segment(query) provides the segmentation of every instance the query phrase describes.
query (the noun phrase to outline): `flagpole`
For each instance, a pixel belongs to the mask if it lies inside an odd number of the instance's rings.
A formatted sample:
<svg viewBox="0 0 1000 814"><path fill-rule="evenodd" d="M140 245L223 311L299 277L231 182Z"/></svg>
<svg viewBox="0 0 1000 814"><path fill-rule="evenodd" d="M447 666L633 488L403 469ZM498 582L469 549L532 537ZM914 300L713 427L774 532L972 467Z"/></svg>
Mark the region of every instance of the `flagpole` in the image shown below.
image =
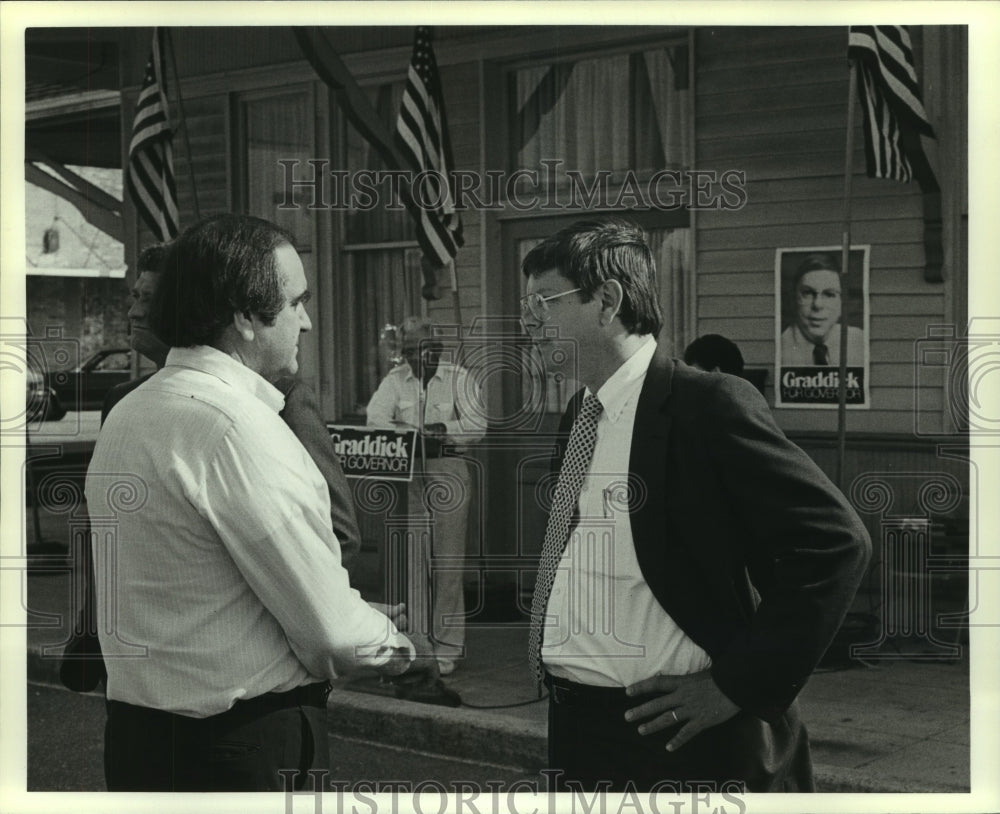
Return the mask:
<svg viewBox="0 0 1000 814"><path fill-rule="evenodd" d="M854 123L856 100L857 62L850 58L850 73L847 109L847 120L842 239L840 272L841 278L841 306L839 352L838 393L838 426L837 437L838 447L836 467L836 485L843 491L843 486L846 451L846 412L848 332L846 323L847 311L846 307L849 297L848 275L851 239L851 206L853 173Z"/></svg>
<svg viewBox="0 0 1000 814"><path fill-rule="evenodd" d="M199 200L193 168L192 154L188 129L186 125L186 115L184 110L180 79L177 69L174 45L170 28L164 29L169 46L170 57L172 70L174 74L177 99L184 139L187 156L187 166L192 189L196 221L200 221L201 217Z"/></svg>
<svg viewBox="0 0 1000 814"><path fill-rule="evenodd" d="M448 265L451 278L451 286L453 309L454 318L460 332L463 325L460 304L457 280L457 274L454 260L451 260Z"/></svg>

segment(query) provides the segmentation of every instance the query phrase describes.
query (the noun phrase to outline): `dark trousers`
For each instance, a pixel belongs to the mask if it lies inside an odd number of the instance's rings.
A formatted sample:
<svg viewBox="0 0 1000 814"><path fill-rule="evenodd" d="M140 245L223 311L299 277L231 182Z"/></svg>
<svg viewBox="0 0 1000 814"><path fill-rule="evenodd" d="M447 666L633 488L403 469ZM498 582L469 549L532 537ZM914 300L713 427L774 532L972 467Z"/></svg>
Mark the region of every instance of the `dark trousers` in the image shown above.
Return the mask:
<svg viewBox="0 0 1000 814"><path fill-rule="evenodd" d="M329 683L319 683L239 702L224 713L200 719L109 700L105 737L105 775L108 791L176 791L180 792L313 790L313 782L321 783L329 767L326 710ZM306 773L311 769L320 771L315 780Z"/></svg>
<svg viewBox="0 0 1000 814"><path fill-rule="evenodd" d="M643 703L651 697L628 698L623 689L591 687L549 677L548 756L550 769L559 772L554 781L558 791L661 791L665 793L710 792L801 792L814 791L808 740L795 706L776 724L769 724L743 711L724 723L701 732L676 752L666 752L665 745L681 726L677 725L650 735L638 735L638 722L625 722L624 712Z"/></svg>

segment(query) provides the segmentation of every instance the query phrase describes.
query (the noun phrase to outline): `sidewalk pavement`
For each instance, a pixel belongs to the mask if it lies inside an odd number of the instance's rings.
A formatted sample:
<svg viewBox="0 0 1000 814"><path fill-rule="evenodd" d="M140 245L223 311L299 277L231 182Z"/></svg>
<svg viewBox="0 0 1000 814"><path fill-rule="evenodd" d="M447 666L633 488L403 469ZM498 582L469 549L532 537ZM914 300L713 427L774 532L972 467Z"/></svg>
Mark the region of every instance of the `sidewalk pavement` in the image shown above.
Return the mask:
<svg viewBox="0 0 1000 814"><path fill-rule="evenodd" d="M824 792L968 792L970 781L970 709L968 648L954 663L916 661L908 658L886 658L843 670L821 670L812 677L800 696L802 715L811 736L818 789ZM443 681L462 696L463 707L452 708L398 699L357 689L377 683L372 680L339 680L329 702L330 733L439 755L459 757L533 773L545 765L546 701L533 702L536 695L526 668L527 628L510 624L468 627L467 653L454 674ZM58 655L76 615L69 613L71 585L66 569L32 572L22 583L22 602L28 613L28 680L58 684ZM434 778L444 783L461 778Z"/></svg>
<svg viewBox="0 0 1000 814"><path fill-rule="evenodd" d="M818 788L825 792L964 792L970 787L970 684L968 648L962 646L960 658L951 662L900 658L891 645L901 645L907 654L934 650L924 641L888 642L875 657L842 670L822 669L815 673L798 698L810 736ZM450 708L359 691L373 688L373 680L339 680L329 703L330 733L436 754L535 772L545 764L546 701L538 701L526 667L527 626L510 624L467 627L467 653L444 683L462 696L463 707ZM22 580L22 605L27 609L28 681L58 683L58 656L76 616L71 607L71 583L66 568L45 573L38 570ZM51 424L32 443L86 444L96 432L98 417L83 412ZM39 540L67 544L67 516L41 512ZM25 509L24 522L30 554L35 540L32 510ZM49 548L43 545L33 550L42 554Z"/></svg>

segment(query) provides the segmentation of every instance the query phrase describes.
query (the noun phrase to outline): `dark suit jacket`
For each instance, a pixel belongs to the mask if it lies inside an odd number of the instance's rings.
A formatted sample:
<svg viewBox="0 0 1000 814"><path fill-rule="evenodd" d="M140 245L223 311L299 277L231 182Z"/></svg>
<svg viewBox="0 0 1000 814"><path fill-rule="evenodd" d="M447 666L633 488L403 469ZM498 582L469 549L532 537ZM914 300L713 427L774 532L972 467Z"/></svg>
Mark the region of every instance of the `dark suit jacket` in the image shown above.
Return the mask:
<svg viewBox="0 0 1000 814"><path fill-rule="evenodd" d="M663 608L712 659L711 673L719 689L746 712L781 729L794 741L799 720L792 703L831 641L848 610L870 558L871 546L867 531L845 498L808 456L782 434L760 393L745 380L724 374L703 372L672 360L658 350L651 363L638 401L630 458L630 476L639 484L629 509L633 538L642 575ZM563 418L561 431L568 434L583 394L577 394ZM766 740L771 736L765 727L751 736ZM769 750L774 744L761 742L750 748Z"/></svg>
<svg viewBox="0 0 1000 814"><path fill-rule="evenodd" d="M113 387L108 391L102 404L101 419L101 425L102 427L111 409L116 405L127 395L137 388L151 377L156 372L154 371L138 378L119 384Z"/></svg>
<svg viewBox="0 0 1000 814"><path fill-rule="evenodd" d="M315 395L310 387L296 377L279 381L276 386L285 394L285 406L280 415L309 453L327 483L331 506L331 518L333 529L340 543L343 564L347 567L360 549L360 535L351 488L344 474L325 423L320 415Z"/></svg>

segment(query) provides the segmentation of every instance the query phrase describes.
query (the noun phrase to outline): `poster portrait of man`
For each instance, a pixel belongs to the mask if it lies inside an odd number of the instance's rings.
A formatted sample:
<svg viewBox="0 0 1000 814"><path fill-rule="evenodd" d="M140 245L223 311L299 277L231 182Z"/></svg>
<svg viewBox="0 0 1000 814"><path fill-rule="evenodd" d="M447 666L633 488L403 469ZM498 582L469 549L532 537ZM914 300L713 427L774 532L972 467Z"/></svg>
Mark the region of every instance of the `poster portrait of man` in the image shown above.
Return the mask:
<svg viewBox="0 0 1000 814"><path fill-rule="evenodd" d="M842 343L842 332L846 332L847 405L856 408L870 407L869 391L868 300L869 246L851 248L847 273L841 273L841 248L834 246L809 248L780 248L776 250L775 273L775 306L776 390L775 405L780 407L835 408L838 402L839 372Z"/></svg>

